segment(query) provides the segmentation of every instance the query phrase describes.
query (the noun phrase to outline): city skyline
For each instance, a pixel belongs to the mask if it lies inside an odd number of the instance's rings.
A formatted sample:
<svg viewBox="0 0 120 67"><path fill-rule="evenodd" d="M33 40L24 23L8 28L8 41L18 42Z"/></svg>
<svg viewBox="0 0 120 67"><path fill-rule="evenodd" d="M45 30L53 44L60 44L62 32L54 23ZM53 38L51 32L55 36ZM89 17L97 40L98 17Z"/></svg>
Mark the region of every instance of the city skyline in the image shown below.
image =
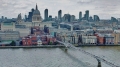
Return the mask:
<svg viewBox="0 0 120 67"><path fill-rule="evenodd" d="M1 6L0 9L1 7L0 12L0 16L5 16L9 18L16 18L19 13L23 14L22 15L22 19L26 13L28 16L28 12L32 9L30 8L35 8L36 2L38 6L38 8L40 11L42 18L44 18L44 10L47 8L50 16L51 14L54 17L58 15L58 11L61 10L62 10L62 16L67 13L72 14L70 15L75 15L77 19L78 17L79 19L79 12L82 11L82 14L85 14L85 11L88 10L89 10L90 16L97 15L102 19L110 19L111 17L112 16L118 18L120 17L119 8L120 5L119 4L120 1L118 0L114 1L110 0L104 0L106 1L102 0L101 1L97 0L64 0L58 1L54 0L50 1L44 0L37 0L35 1L31 0L27 1L21 0L21 1L5 0L1 0L0 3ZM3 10L5 11L2 11Z"/></svg>

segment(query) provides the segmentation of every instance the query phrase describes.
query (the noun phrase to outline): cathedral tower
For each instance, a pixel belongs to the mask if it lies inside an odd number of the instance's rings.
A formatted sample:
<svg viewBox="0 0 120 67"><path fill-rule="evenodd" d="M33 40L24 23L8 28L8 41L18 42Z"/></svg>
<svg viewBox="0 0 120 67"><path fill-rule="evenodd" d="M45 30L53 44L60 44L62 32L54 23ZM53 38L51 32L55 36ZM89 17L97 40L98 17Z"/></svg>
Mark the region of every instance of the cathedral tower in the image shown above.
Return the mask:
<svg viewBox="0 0 120 67"><path fill-rule="evenodd" d="M34 10L32 18L32 22L42 22L42 18L39 10L38 11L38 7L36 3L36 9Z"/></svg>

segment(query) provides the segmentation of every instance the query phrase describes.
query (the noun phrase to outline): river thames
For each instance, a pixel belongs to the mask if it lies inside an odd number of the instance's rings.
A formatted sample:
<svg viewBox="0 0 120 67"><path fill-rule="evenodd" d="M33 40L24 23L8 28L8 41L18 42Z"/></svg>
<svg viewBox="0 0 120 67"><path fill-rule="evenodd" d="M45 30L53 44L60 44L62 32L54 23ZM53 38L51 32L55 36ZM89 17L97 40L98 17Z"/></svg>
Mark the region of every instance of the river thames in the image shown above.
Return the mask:
<svg viewBox="0 0 120 67"><path fill-rule="evenodd" d="M68 49L68 52L65 52L63 48L31 48L27 49L26 47L26 49L20 48L14 49L8 48L10 49L6 48L8 49L0 49L0 67L97 67L98 62L97 61L97 60L87 55L82 53L82 52L75 50L71 48ZM97 47L93 46L95 47L77 47L91 53L95 55L105 59L110 62L114 63L116 65L120 66L119 61L120 63L120 46L116 46L112 47L114 46L109 47L105 46L106 47ZM102 67L111 67L103 62L102 63Z"/></svg>

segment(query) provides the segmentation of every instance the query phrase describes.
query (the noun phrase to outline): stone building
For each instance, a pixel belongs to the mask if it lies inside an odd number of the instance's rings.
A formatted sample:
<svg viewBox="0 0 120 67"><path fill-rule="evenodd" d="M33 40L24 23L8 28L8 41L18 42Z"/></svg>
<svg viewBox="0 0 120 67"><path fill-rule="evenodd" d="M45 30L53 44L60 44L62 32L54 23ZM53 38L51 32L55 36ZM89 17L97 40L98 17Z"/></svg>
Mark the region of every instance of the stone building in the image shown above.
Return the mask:
<svg viewBox="0 0 120 67"><path fill-rule="evenodd" d="M15 27L15 23L11 22L12 23L1 23L1 31L15 31L16 30Z"/></svg>
<svg viewBox="0 0 120 67"><path fill-rule="evenodd" d="M18 31L0 31L0 39L3 40L19 40L20 34Z"/></svg>
<svg viewBox="0 0 120 67"><path fill-rule="evenodd" d="M42 18L40 14L40 11L39 11L36 3L36 8L33 13L32 20L32 22L35 22L33 23L38 22L42 22Z"/></svg>

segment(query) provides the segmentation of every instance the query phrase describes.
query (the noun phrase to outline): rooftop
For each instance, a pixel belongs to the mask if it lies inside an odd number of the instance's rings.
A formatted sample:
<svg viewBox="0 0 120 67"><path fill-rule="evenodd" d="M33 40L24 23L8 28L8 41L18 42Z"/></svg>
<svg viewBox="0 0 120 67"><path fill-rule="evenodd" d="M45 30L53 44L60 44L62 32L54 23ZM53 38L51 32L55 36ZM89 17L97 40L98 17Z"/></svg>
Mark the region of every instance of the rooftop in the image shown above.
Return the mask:
<svg viewBox="0 0 120 67"><path fill-rule="evenodd" d="M2 41L1 43L0 41L0 45L7 44L9 44L13 41Z"/></svg>
<svg viewBox="0 0 120 67"><path fill-rule="evenodd" d="M0 34L19 34L19 31L0 31Z"/></svg>
<svg viewBox="0 0 120 67"><path fill-rule="evenodd" d="M3 23L3 25L12 26L13 26L13 23Z"/></svg>

